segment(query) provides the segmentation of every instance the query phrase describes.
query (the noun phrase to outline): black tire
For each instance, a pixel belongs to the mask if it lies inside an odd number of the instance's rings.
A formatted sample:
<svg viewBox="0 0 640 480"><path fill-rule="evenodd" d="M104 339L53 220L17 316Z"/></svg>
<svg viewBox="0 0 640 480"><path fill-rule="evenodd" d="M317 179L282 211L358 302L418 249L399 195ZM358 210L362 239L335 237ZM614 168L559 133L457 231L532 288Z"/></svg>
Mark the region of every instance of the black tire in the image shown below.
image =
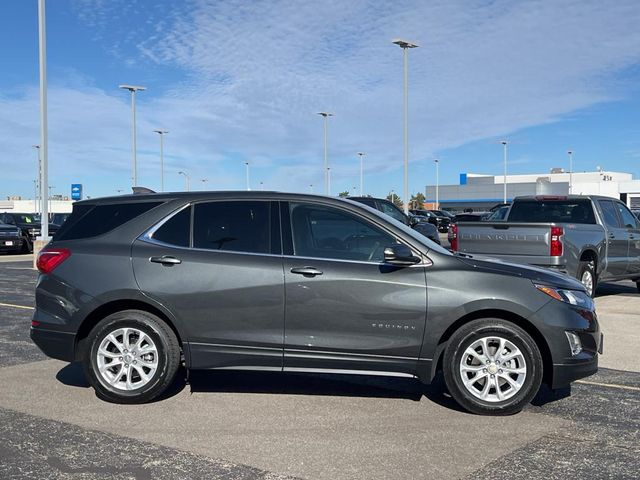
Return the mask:
<svg viewBox="0 0 640 480"><path fill-rule="evenodd" d="M23 237L23 241L21 249L21 253L29 253L33 252L33 246L28 237Z"/></svg>
<svg viewBox="0 0 640 480"><path fill-rule="evenodd" d="M488 318L475 320L464 325L453 334L449 341L444 354L443 363L443 371L446 384L451 395L462 407L472 413L484 415L509 415L519 412L534 398L540 387L543 375L543 364L541 354L535 342L527 332L513 323L500 319ZM468 390L463 381L463 374L460 369L465 351L475 342L486 337L498 337L506 340L519 349L525 362L526 370L521 387L511 397L501 401L489 401L478 398ZM496 371L496 381L504 383L498 388L506 387L507 393L510 387L504 379L500 380ZM487 373L482 373L485 377L485 382L493 381L494 376ZM493 391L497 394L496 389L490 386L486 393ZM483 382L479 381L475 386L480 386ZM493 363L491 368L498 368Z"/></svg>
<svg viewBox="0 0 640 480"><path fill-rule="evenodd" d="M144 311L136 310L125 310L110 315L103 319L93 328L88 337L83 355L83 369L86 377L100 399L114 403L129 404L146 403L151 401L166 391L173 381L180 365L181 355L178 339L172 329L164 322L154 315ZM111 386L99 371L98 364L98 350L102 341L115 331L124 328L132 328L142 332L150 338L157 350L157 367L147 383L138 388L127 390ZM142 380L138 372L131 375ZM116 367L112 376L117 377ZM135 357L130 356L132 364ZM142 361L138 367L143 366Z"/></svg>
<svg viewBox="0 0 640 480"><path fill-rule="evenodd" d="M595 269L595 263L592 259L588 261L580 261L578 267L577 274L576 278L587 287L587 291L591 297L594 297L597 287L597 277ZM590 290L583 280L584 275L589 275L592 280L592 286Z"/></svg>
<svg viewBox="0 0 640 480"><path fill-rule="evenodd" d="M640 280L636 280L635 283L636 283L636 287L638 291L639 294L640 292Z"/></svg>

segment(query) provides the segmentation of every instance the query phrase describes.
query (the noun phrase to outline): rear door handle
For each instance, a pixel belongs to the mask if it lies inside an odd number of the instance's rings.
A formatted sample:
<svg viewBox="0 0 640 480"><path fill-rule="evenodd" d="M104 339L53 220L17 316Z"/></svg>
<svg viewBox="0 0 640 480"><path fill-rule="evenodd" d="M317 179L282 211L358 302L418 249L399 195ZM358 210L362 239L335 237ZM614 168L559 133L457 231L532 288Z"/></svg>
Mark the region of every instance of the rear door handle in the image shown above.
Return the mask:
<svg viewBox="0 0 640 480"><path fill-rule="evenodd" d="M312 267L295 267L290 270L292 274L298 274L306 276L316 276L321 275L324 273L323 272L316 268Z"/></svg>
<svg viewBox="0 0 640 480"><path fill-rule="evenodd" d="M181 263L181 260L175 257L171 256L163 255L165 256L157 256L151 257L150 256L149 261L153 263L159 263L165 265L176 265Z"/></svg>

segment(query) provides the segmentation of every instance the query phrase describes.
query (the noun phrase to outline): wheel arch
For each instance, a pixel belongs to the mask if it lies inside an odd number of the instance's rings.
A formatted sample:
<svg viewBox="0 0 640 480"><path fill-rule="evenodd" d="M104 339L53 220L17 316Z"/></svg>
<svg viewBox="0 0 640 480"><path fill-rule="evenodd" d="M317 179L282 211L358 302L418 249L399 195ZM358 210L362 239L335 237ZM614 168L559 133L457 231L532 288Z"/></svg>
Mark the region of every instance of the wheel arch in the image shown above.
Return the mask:
<svg viewBox="0 0 640 480"><path fill-rule="evenodd" d="M450 325L443 333L438 342L432 364L431 379L433 379L437 372L442 370L442 363L446 347L451 336L460 328L464 325L474 320L486 318L497 318L515 324L527 332L532 338L540 350L543 362L543 383L552 384L553 376L553 362L550 349L548 344L541 332L527 319L515 313L506 310L496 309L484 309L471 312L461 317Z"/></svg>
<svg viewBox="0 0 640 480"><path fill-rule="evenodd" d="M96 324L106 317L114 313L126 310L141 310L156 316L170 327L175 334L185 357L185 361L189 362L182 336L175 324L168 314L159 308L147 302L135 299L122 299L111 301L103 304L93 310L85 317L80 326L76 335L75 352L76 361L80 359L84 350L87 337Z"/></svg>

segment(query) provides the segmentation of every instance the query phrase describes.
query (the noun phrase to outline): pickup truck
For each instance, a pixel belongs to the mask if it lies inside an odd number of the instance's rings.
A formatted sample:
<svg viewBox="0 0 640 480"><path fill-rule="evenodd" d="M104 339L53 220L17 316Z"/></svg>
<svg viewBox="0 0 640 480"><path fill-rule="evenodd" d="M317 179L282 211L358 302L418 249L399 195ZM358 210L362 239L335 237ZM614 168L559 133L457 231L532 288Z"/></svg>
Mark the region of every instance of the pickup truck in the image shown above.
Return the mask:
<svg viewBox="0 0 640 480"><path fill-rule="evenodd" d="M600 196L528 196L515 198L504 221L460 222L451 226L448 237L452 250L464 254L471 254L475 257L489 257L513 263L528 264L545 267L567 274L580 280L592 296L599 281L634 280L640 292L640 223L623 202L613 198Z"/></svg>

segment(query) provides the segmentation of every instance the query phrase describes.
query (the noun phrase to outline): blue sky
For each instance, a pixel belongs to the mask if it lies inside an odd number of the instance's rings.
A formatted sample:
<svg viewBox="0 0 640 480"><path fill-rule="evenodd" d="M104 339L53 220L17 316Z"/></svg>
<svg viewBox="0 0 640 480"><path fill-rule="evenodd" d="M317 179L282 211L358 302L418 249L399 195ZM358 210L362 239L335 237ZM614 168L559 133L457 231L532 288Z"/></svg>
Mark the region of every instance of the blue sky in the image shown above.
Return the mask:
<svg viewBox="0 0 640 480"><path fill-rule="evenodd" d="M441 158L440 183L456 183L460 172L500 174L502 170L501 138L510 140L510 173L539 173L556 166L567 167L567 149L573 149L575 170L608 169L640 173L640 6L637 1L487 1L459 0L402 2L356 1L235 1L49 0L47 5L50 177L54 192L68 194L72 182L84 183L86 195L103 196L131 187L130 110L128 94L116 88L121 82L147 86L138 98L138 154L139 184L159 189L159 140L153 129L166 128L166 189L180 190L185 186L177 171L184 170L190 173L192 188L244 189L244 161L250 161L252 187L288 191L322 191L322 120L315 112L330 110L329 145L333 193L359 186L358 151L366 152L365 192L378 196L402 189L402 53L390 40L401 36L422 45L410 53L410 189L415 193L434 181L434 157ZM38 142L37 0L7 0L0 3L0 198L10 195L32 196L36 166L33 145Z"/></svg>

